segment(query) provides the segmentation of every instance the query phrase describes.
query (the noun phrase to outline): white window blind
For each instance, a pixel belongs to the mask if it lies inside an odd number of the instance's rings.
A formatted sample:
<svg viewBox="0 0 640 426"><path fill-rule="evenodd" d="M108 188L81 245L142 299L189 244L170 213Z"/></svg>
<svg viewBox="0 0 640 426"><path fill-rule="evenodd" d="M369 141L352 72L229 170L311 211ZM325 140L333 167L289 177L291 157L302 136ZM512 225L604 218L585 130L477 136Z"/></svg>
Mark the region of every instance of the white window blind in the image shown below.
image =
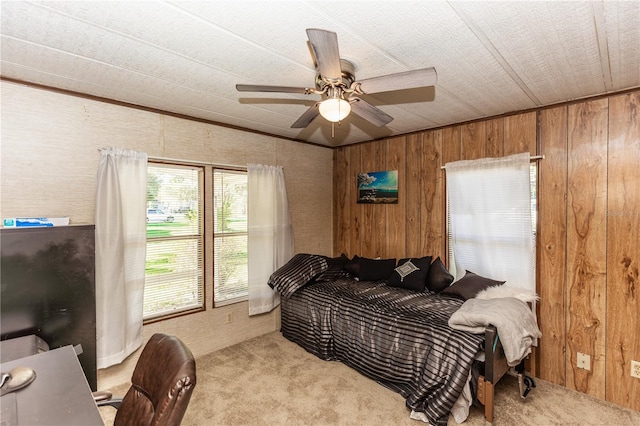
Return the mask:
<svg viewBox="0 0 640 426"><path fill-rule="evenodd" d="M214 199L214 303L218 306L247 299L248 293L248 258L247 254L248 240L247 213L247 175L246 171L220 169L214 169L213 175Z"/></svg>
<svg viewBox="0 0 640 426"><path fill-rule="evenodd" d="M155 319L191 310L199 310L204 308L203 237L203 167L192 166L150 163L148 167L147 196L147 248L144 299L144 320Z"/></svg>
<svg viewBox="0 0 640 426"><path fill-rule="evenodd" d="M446 164L448 237L449 247L449 271L458 279L464 275L466 269L489 278L506 281L506 285L535 291L535 252L536 170L531 168L528 154L519 154L507 157L454 162Z"/></svg>

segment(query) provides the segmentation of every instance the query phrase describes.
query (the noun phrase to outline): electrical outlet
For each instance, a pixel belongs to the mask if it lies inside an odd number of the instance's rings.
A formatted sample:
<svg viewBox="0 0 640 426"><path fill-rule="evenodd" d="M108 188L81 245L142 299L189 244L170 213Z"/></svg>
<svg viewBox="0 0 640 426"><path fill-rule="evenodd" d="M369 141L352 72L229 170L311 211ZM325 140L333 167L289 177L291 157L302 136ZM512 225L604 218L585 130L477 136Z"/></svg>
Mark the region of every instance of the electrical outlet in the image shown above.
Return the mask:
<svg viewBox="0 0 640 426"><path fill-rule="evenodd" d="M640 362L632 360L631 363L631 376L640 379Z"/></svg>
<svg viewBox="0 0 640 426"><path fill-rule="evenodd" d="M590 357L588 354L584 354L579 352L577 354L577 367L583 369L590 371Z"/></svg>
<svg viewBox="0 0 640 426"><path fill-rule="evenodd" d="M228 324L232 322L233 320L233 314L234 313L230 312L226 314L226 323Z"/></svg>

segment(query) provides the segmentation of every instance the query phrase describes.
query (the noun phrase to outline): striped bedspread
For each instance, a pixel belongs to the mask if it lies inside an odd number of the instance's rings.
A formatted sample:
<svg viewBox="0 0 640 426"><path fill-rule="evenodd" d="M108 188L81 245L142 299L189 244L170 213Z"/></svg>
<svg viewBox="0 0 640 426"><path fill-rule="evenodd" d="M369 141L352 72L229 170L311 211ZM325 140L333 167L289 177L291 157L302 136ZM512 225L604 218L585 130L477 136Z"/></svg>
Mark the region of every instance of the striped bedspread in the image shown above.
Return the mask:
<svg viewBox="0 0 640 426"><path fill-rule="evenodd" d="M462 301L430 293L421 293L386 286L384 282L359 282L348 278L335 281L310 284L298 290L290 298L281 300L282 335L323 360L338 360L402 395L410 409L424 413L431 424L446 424L449 412L465 385L473 360L482 348L483 336L452 329L448 324L449 317L462 305Z"/></svg>

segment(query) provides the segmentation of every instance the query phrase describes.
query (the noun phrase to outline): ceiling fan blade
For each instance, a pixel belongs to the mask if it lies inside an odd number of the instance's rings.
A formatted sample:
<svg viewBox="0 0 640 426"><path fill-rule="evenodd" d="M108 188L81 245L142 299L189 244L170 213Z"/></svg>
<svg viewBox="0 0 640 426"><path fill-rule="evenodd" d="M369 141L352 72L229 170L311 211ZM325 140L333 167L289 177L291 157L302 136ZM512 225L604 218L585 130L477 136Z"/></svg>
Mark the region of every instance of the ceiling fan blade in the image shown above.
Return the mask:
<svg viewBox="0 0 640 426"><path fill-rule="evenodd" d="M352 112L358 115L375 125L379 127L383 126L393 121L393 117L392 117L381 110L360 98L350 97Z"/></svg>
<svg viewBox="0 0 640 426"><path fill-rule="evenodd" d="M303 115L299 117L297 121L291 125L291 128L304 128L308 126L319 114L319 103L316 103L307 110Z"/></svg>
<svg viewBox="0 0 640 426"><path fill-rule="evenodd" d="M294 93L307 94L314 93L315 89L304 88L283 86L257 85L236 84L236 89L241 92L271 92Z"/></svg>
<svg viewBox="0 0 640 426"><path fill-rule="evenodd" d="M368 94L421 87L434 86L437 81L437 73L434 67L398 73L366 79L360 81L360 89L363 93Z"/></svg>
<svg viewBox="0 0 640 426"><path fill-rule="evenodd" d="M318 63L316 55L310 41L307 41L307 46L309 50L313 63L315 69L317 70L318 68Z"/></svg>
<svg viewBox="0 0 640 426"><path fill-rule="evenodd" d="M318 29L307 29L306 31L317 62L318 69L322 77L333 80L340 80L342 75L340 63L340 59L337 36L335 32Z"/></svg>

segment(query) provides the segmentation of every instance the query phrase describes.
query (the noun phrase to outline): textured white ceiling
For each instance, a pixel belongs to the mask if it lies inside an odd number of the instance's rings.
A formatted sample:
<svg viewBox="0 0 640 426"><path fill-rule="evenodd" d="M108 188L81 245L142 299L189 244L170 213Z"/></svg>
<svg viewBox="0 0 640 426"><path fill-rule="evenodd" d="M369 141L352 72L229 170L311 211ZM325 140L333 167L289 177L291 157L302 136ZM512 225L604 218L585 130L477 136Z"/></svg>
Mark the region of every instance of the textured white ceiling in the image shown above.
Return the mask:
<svg viewBox="0 0 640 426"><path fill-rule="evenodd" d="M1 1L1 76L110 99L329 146L337 146L456 123L640 86L640 1L547 2L333 1L233 1L193 2ZM439 83L433 88L394 92L365 97L395 119L380 129L352 114L337 127L333 138L330 124L319 116L305 129L289 128L320 96L314 95L236 92L236 83L313 87L315 72L307 43L306 28L320 28L337 32L341 57L354 62L358 79L435 66Z"/></svg>

